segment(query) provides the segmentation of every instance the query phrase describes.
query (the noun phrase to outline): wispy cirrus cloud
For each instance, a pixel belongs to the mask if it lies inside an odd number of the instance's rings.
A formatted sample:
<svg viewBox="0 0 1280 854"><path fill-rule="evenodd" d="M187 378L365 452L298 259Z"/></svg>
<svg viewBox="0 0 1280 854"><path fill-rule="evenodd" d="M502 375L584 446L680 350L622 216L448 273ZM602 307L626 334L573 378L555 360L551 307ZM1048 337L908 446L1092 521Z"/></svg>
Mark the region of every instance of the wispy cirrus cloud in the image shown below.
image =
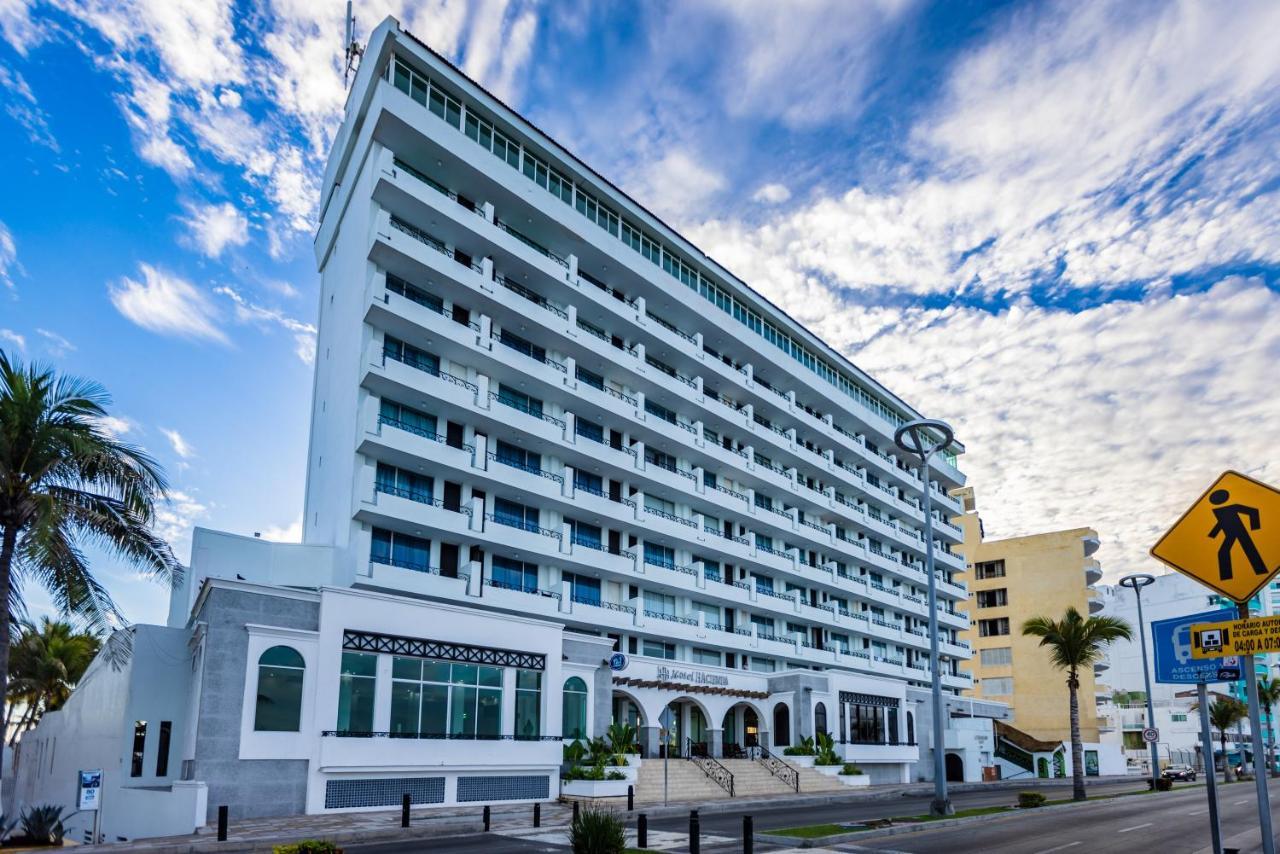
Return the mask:
<svg viewBox="0 0 1280 854"><path fill-rule="evenodd" d="M110 301L122 315L140 327L159 334L212 341L229 345L229 340L218 324L220 315L214 303L206 293L185 279L144 263L140 265L140 279L125 277L108 289Z"/></svg>
<svg viewBox="0 0 1280 854"><path fill-rule="evenodd" d="M294 335L295 353L306 365L314 362L317 329L314 325L296 319L278 310L264 307L253 302L234 289L228 286L219 286L214 292L232 301L236 318L242 322L276 326Z"/></svg>
<svg viewBox="0 0 1280 854"><path fill-rule="evenodd" d="M16 243L11 232L2 220L0 222L0 285L2 285L12 293L15 289L15 284L13 280L13 274L22 272L22 267L18 259Z"/></svg>
<svg viewBox="0 0 1280 854"><path fill-rule="evenodd" d="M244 246L249 240L249 221L234 204L227 202L216 204L189 202L184 205L187 214L181 220L188 230L186 241L207 257L217 258L229 247Z"/></svg>

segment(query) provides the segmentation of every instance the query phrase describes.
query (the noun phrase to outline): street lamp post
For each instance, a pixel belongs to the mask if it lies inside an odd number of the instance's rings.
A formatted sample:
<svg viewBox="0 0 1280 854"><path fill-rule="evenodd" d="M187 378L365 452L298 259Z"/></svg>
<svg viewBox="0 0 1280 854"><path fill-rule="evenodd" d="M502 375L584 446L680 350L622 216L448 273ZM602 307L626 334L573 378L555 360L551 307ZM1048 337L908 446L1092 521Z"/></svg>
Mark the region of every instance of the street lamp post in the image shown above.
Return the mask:
<svg viewBox="0 0 1280 854"><path fill-rule="evenodd" d="M1155 578L1151 574L1137 573L1120 578L1120 585L1132 588L1135 593L1138 615L1138 631L1140 642L1146 697L1148 728L1155 728L1154 709L1144 627L1141 599L1141 588L1154 582ZM1156 782L1159 776L1158 748L1154 741L1150 743L1151 759L1152 791L1156 791Z"/></svg>
<svg viewBox="0 0 1280 854"><path fill-rule="evenodd" d="M947 790L945 766L943 705L941 686L941 663L939 655L937 592L935 573L930 490L930 459L933 454L950 446L954 439L954 432L948 424L940 420L918 419L902 424L895 432L895 445L920 459L923 484L922 508L924 516L926 569L928 583L928 598L931 671L934 775L935 794L930 809L931 815L942 816L955 814Z"/></svg>

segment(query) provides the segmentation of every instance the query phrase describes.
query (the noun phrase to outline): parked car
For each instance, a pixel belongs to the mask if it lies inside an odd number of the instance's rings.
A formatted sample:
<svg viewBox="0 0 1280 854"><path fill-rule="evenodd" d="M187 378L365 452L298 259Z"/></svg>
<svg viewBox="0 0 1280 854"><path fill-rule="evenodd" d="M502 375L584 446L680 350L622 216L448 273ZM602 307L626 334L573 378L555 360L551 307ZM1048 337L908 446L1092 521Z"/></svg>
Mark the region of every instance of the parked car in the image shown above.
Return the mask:
<svg viewBox="0 0 1280 854"><path fill-rule="evenodd" d="M1191 766L1183 764L1169 764L1163 771L1161 776L1166 779L1178 781L1195 781L1197 778L1197 771Z"/></svg>

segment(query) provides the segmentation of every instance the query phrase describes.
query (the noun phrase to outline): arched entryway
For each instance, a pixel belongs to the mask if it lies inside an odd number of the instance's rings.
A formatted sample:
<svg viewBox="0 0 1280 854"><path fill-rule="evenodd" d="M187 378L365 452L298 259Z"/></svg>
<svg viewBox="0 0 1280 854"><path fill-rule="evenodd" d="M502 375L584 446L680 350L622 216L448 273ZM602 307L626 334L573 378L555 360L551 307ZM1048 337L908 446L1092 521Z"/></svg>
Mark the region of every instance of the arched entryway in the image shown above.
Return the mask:
<svg viewBox="0 0 1280 854"><path fill-rule="evenodd" d="M721 722L722 736L722 755L729 758L743 757L748 749L759 745L760 739L759 715L754 707L745 703L739 703L730 708L725 714Z"/></svg>
<svg viewBox="0 0 1280 854"><path fill-rule="evenodd" d="M780 702L773 708L773 725L772 729L773 745L780 747L790 746L790 737L791 729L789 708L785 702Z"/></svg>
<svg viewBox="0 0 1280 854"><path fill-rule="evenodd" d="M697 701L689 697L681 697L668 704L664 709L660 718L660 724L666 732L666 739L659 749L671 756L685 756L689 755L706 756L710 754L707 732L710 728L704 707Z"/></svg>
<svg viewBox="0 0 1280 854"><path fill-rule="evenodd" d="M947 782L964 782L964 763L962 758L956 753L947 753L945 756L945 773Z"/></svg>

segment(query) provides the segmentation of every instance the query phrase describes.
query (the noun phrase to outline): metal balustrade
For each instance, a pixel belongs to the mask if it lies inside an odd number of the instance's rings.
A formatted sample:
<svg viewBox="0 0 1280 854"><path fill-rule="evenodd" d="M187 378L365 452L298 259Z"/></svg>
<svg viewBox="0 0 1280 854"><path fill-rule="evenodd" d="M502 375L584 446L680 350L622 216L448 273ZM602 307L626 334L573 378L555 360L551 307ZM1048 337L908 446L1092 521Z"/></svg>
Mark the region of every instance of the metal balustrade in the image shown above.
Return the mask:
<svg viewBox="0 0 1280 854"><path fill-rule="evenodd" d="M495 220L494 224L499 228L530 248L568 270L568 263L564 258L530 238L501 220Z"/></svg>
<svg viewBox="0 0 1280 854"><path fill-rule="evenodd" d="M558 540L562 538L561 532L541 527L537 524L517 519L513 517L495 515L487 512L483 518L498 524L540 534Z"/></svg>
<svg viewBox="0 0 1280 854"><path fill-rule="evenodd" d="M404 356L393 349L384 345L383 351L384 363L386 359L399 362L420 371L449 383L465 389L474 393L478 393L478 386L451 374L440 370L437 366L426 361Z"/></svg>
<svg viewBox="0 0 1280 854"><path fill-rule="evenodd" d="M375 493L382 493L409 500L422 504L462 514L468 516L472 514L471 508L460 504L451 506L443 500L432 497L431 493L407 489L388 484L375 482Z"/></svg>
<svg viewBox="0 0 1280 854"><path fill-rule="evenodd" d="M487 459L498 462L504 465L524 471L544 478L563 485L563 476L549 472L538 467L522 463L508 457L503 456L493 452L487 452Z"/></svg>
<svg viewBox="0 0 1280 854"><path fill-rule="evenodd" d="M489 392L489 399L497 401L509 407L564 429L567 425L564 420L548 415L530 406L496 392Z"/></svg>
<svg viewBox="0 0 1280 854"><path fill-rule="evenodd" d="M560 600L561 594L556 591L546 590L530 585L515 584L504 582L491 578L487 578L483 580L485 585L493 588L529 594L551 599Z"/></svg>

